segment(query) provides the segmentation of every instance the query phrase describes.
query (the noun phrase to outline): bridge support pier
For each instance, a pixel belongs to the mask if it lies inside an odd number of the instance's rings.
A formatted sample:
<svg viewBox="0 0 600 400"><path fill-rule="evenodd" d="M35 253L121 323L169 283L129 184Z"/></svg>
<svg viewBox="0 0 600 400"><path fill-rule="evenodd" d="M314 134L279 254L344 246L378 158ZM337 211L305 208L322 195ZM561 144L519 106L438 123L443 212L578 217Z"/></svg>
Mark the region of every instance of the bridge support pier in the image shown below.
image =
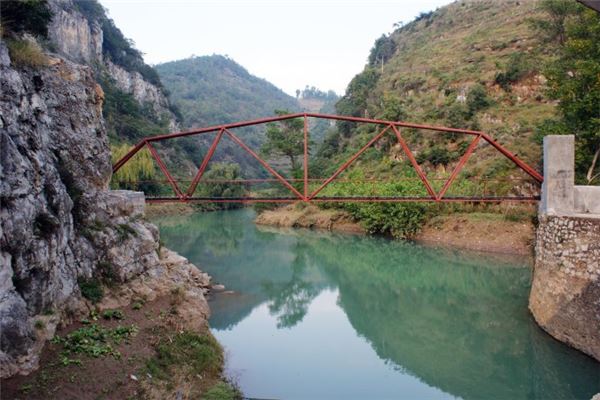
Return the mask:
<svg viewBox="0 0 600 400"><path fill-rule="evenodd" d="M529 301L529 307L537 323L552 336L600 360L600 187L574 185L574 138L571 134L563 136L549 136L544 139L544 181L539 212L539 223L536 234L534 273Z"/></svg>

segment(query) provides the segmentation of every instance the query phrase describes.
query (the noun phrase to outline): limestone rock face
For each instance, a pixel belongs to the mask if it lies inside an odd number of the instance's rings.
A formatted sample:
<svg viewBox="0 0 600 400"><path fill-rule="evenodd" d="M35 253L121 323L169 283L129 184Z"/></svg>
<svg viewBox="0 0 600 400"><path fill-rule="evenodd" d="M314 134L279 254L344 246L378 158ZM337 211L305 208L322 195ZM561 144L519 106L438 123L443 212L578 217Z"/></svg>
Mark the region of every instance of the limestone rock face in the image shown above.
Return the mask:
<svg viewBox="0 0 600 400"><path fill-rule="evenodd" d="M92 69L60 58L50 58L50 66L35 70L13 68L5 44L0 40L0 359L0 377L26 372L36 367L38 354L47 336L60 323L87 312L77 281L104 274L122 283L159 264L157 228L139 219L144 210L139 195L108 190L111 168L109 147L101 113L102 92L98 90ZM47 332L34 329L35 320L44 318Z"/></svg>
<svg viewBox="0 0 600 400"><path fill-rule="evenodd" d="M48 30L50 39L55 45L60 53L65 55L75 61L84 63L101 62L102 57L103 32L100 24L96 21L89 21L80 13L74 10L73 3L69 0L56 0L49 3L54 15Z"/></svg>
<svg viewBox="0 0 600 400"><path fill-rule="evenodd" d="M98 70L105 70L118 89L133 96L141 106L149 106L160 116L165 116L169 121L171 130L175 130L177 126L176 119L170 110L168 100L161 88L145 80L139 72L126 69L112 62L109 56L104 56L103 51L104 34L101 21L97 19L91 19L82 14L72 0L49 0L49 4L53 13L53 17L48 29L50 40L60 54L72 61L89 65Z"/></svg>
<svg viewBox="0 0 600 400"><path fill-rule="evenodd" d="M162 91L162 90L143 79L142 75L138 72L130 72L108 60L106 64L111 77L113 78L116 86L121 90L132 95L140 104L149 103L152 107L153 111L159 114L169 113L168 108L169 106L168 101Z"/></svg>
<svg viewBox="0 0 600 400"><path fill-rule="evenodd" d="M536 240L536 255L532 287L529 302L529 307L539 325L554 337L600 360L600 217L574 217L541 215Z"/></svg>

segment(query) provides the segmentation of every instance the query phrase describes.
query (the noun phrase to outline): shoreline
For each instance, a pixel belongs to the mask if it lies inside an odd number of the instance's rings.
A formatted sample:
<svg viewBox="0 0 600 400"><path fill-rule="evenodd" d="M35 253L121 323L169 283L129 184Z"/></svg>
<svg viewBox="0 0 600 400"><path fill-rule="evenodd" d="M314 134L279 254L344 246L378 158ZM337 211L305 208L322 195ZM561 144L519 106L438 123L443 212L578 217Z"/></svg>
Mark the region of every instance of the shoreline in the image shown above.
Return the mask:
<svg viewBox="0 0 600 400"><path fill-rule="evenodd" d="M428 221L416 235L410 240L422 245L491 253L524 256L533 256L534 226L531 221L513 221L505 220L501 214L492 214L474 213L472 214L454 214L437 216ZM273 210L269 210L257 215L255 223L259 225L280 227L316 229L337 232L367 235L365 229L349 215L342 210L322 209L312 205L297 207L293 204Z"/></svg>

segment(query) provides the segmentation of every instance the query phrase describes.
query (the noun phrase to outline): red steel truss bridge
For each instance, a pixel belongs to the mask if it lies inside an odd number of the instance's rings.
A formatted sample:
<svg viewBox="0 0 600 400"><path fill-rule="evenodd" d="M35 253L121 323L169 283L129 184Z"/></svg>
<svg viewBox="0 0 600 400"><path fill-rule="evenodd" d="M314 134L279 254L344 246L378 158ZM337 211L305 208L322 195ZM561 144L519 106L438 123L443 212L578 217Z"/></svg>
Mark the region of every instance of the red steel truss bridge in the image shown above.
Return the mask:
<svg viewBox="0 0 600 400"><path fill-rule="evenodd" d="M539 200L539 186L543 181L543 176L487 134L479 131L364 118L311 113L297 113L266 118L239 122L148 137L138 143L113 166L114 174L144 148L148 150L164 176L163 180L157 181L170 185L173 192L173 196L147 196L145 201L152 202L254 203L259 202L277 203L312 202L494 202L516 201L521 202L531 202ZM383 138L386 134L396 141L416 175L413 179L422 182L422 195L410 195L399 193L392 195L329 196L322 193L332 182L344 182L344 179L337 177L344 171L367 150ZM325 178L311 178L309 160L309 118L362 124L372 124L379 127L368 142L341 164L334 173ZM234 132L239 128L279 122L296 118L304 120L303 177L293 179L285 177L246 143ZM493 151L493 157L504 158L510 161L514 166L529 182L529 186L537 188L524 195L517 189L515 194L501 194L471 193L467 195L450 195L449 190L455 184L461 170L478 147L486 147L487 152ZM410 149L404 131L417 132L423 131L439 135L465 136L472 139L448 175L443 177L428 177ZM225 136L255 159L273 177L258 179L212 180L201 180L211 159ZM156 149L154 144L179 138L197 135L212 135L212 142L201 163L193 179L187 181L175 179ZM239 197L204 197L194 196L198 185L219 183L248 185L274 181L286 189L287 195L263 196L250 194ZM508 183L518 189L517 178ZM488 176L484 181L484 189L488 181L495 181ZM181 183L189 183L186 190Z"/></svg>

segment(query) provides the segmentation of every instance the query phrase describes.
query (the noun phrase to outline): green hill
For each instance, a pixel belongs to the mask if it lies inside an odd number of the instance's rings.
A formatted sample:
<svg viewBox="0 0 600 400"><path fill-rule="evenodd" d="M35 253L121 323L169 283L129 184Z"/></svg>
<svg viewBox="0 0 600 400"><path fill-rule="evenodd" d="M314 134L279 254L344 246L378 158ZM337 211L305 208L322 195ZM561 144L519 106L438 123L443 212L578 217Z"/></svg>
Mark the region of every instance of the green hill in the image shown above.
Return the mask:
<svg viewBox="0 0 600 400"><path fill-rule="evenodd" d="M580 182L590 181L592 159L599 146L599 96L597 72L600 65L597 28L600 24L598 14L573 1L564 0L502 0L461 0L431 12L422 14L406 25L397 25L393 32L376 40L363 71L354 77L336 108L338 113L428 124L482 130L541 171L541 138L548 133L574 133L578 138L576 165ZM467 144L459 139L443 140L423 131L409 132L407 136L427 173L444 176L453 166ZM465 169L473 177L516 177L510 164L498 158L495 152L481 144ZM348 124L340 124L338 140L331 140L339 149L356 148L368 130ZM515 190L522 193L531 191L526 184Z"/></svg>
<svg viewBox="0 0 600 400"><path fill-rule="evenodd" d="M183 124L187 127L200 127L243 120L260 118L273 115L275 109L287 109L291 111L297 111L300 107L295 98L286 94L272 84L265 80L252 75L244 68L228 57L220 55L213 55L192 58L160 64L155 67L164 85L170 92L170 99L179 109L183 117Z"/></svg>
<svg viewBox="0 0 600 400"><path fill-rule="evenodd" d="M524 160L539 167L540 147L533 139L535 127L555 113L555 104L545 96L544 85L546 79L540 72L540 68L552 55L551 47L540 42L537 33L531 28L530 19L543 16L536 1L503 1L479 0L475 1L458 1L433 12L422 14L410 23L399 27L388 36L384 35L375 42L364 70L351 81L343 98L336 106L338 113L462 128L483 130L512 150L517 150ZM458 147L451 143L443 143L432 135L423 134L413 139L416 152L422 154L421 160L426 162L425 169L451 167L452 162L438 162L426 154L435 145L444 146L450 153ZM340 143L343 148L353 141L363 131L343 124L340 128ZM495 167L492 153L479 154L478 166L483 170Z"/></svg>
<svg viewBox="0 0 600 400"><path fill-rule="evenodd" d="M541 138L547 133L576 133L578 140L577 163L590 165L594 137L594 121L598 121L598 101L593 72L598 65L598 53L594 46L598 15L575 2L522 0L516 1L473 0L458 1L429 13L423 13L406 25L397 24L393 32L376 40L363 70L353 78L336 108L337 114L482 130L541 172ZM427 194L393 135L389 133L374 146L361 155L349 170L339 176L356 181L352 185L337 183L326 188L319 195L423 196ZM480 142L472 156L446 195L533 195L539 192L539 185L490 146ZM473 138L462 135L437 134L427 130L403 129L402 134L435 190L439 191ZM356 205L340 205L366 224L369 231L405 236L417 231L426 215L456 210L462 206L434 207L416 204L378 204ZM323 176L328 176L381 129L372 124L337 123L337 130L329 133L313 161ZM566 75L573 78L573 88L559 89ZM389 181L382 184L360 183L373 178ZM549 86L559 93L552 96Z"/></svg>
<svg viewBox="0 0 600 400"><path fill-rule="evenodd" d="M288 95L267 81L252 75L244 68L228 57L219 55L192 57L192 58L160 64L155 67L164 85L170 93L170 102L180 110L184 128L204 127L226 123L272 116L275 109L285 109L294 112L299 111L300 106L296 99ZM239 175L249 178L266 176L264 169L250 156L227 138L223 138L213 157L214 161L239 164ZM194 137L178 140L182 143L174 143L178 148L182 148L196 166L200 164L201 158L206 153L213 135L203 137ZM264 139L264 126L236 129L235 132L257 153ZM179 151L169 163L177 167L179 177L187 179L195 173L195 168L185 168L177 159Z"/></svg>

